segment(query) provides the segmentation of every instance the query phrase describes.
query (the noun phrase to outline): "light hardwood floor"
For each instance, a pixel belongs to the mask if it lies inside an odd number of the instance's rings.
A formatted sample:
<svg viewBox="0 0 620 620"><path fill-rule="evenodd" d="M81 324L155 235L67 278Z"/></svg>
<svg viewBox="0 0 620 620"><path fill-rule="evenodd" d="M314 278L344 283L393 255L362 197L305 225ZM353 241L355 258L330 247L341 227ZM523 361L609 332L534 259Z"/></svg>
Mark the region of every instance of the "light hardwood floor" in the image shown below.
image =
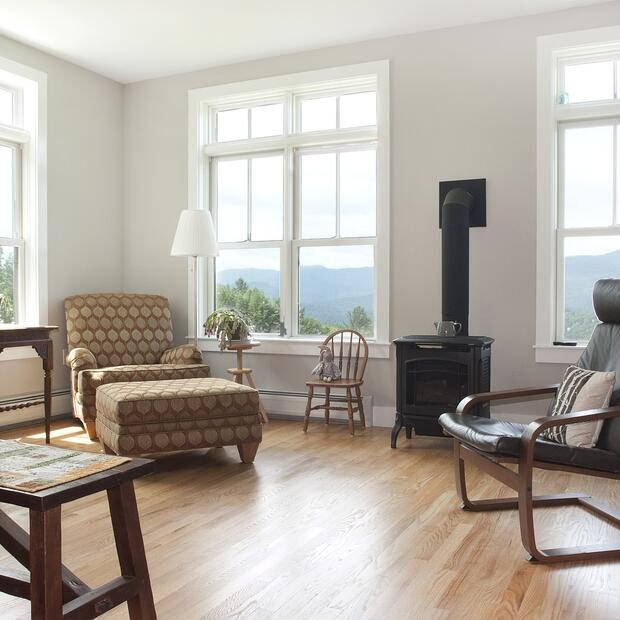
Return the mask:
<svg viewBox="0 0 620 620"><path fill-rule="evenodd" d="M137 482L137 493L157 610L161 620L244 618L262 619L455 618L620 618L620 561L547 567L528 563L519 539L517 512L465 513L458 508L454 489L450 440L400 437L400 449L390 450L387 429L370 429L351 438L345 426L312 423L306 436L300 422L273 421L265 427L265 436L254 465L241 465L235 448L196 452L158 460L158 472ZM117 574L112 532L104 495L96 495L63 507L63 550L65 563L90 585L101 584ZM538 509L536 520L543 545L620 539L620 532L578 508ZM620 502L618 482L540 471L536 478L537 490L586 490L617 506ZM54 425L54 445L98 451L78 426L67 422ZM470 477L472 497L511 494L498 483L473 471ZM0 594L1 618L28 618L28 603ZM39 428L3 433L2 438L21 437L24 441L43 441ZM110 619L128 618L125 605L104 616ZM26 511L14 508L9 512L26 527ZM3 551L0 563L14 563Z"/></svg>

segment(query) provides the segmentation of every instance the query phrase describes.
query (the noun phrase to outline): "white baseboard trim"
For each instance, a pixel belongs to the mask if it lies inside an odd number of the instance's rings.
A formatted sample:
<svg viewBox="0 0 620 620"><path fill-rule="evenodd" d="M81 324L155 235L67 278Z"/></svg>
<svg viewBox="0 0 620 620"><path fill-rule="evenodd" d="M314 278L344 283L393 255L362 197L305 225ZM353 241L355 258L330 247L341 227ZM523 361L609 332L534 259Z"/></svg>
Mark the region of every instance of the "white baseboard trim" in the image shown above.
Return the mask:
<svg viewBox="0 0 620 620"><path fill-rule="evenodd" d="M5 428L17 425L22 425L27 423L38 422L44 423L44 407L42 404L27 408L7 411L0 413L0 428ZM52 418L59 417L65 417L72 412L72 408L71 395L69 390L60 390L52 394ZM8 404L13 401L28 400L42 398L42 394L32 394L24 398L14 399L7 399L1 404Z"/></svg>
<svg viewBox="0 0 620 620"><path fill-rule="evenodd" d="M261 400L269 416L280 419L300 420L304 417L307 398L307 394L290 392L284 393L278 393L274 391L261 392ZM372 405L372 396L364 395L363 402L367 427L372 427L374 424L374 413ZM342 411L332 411L330 414L330 420L337 422L346 422L348 418L346 412ZM311 413L311 419L324 419L324 411L318 410ZM337 406L343 406L344 400L340 401L342 397L332 395L331 400L334 402L339 401ZM313 405L321 403L318 397L313 401ZM357 413L354 418L357 420Z"/></svg>
<svg viewBox="0 0 620 620"><path fill-rule="evenodd" d="M534 411L531 407L520 410L503 411L496 407L492 409L491 417L501 420L509 421L527 424L532 421L545 415L545 411ZM377 427L392 428L395 421L396 411L395 407L385 406L375 406L373 409L373 425Z"/></svg>
<svg viewBox="0 0 620 620"><path fill-rule="evenodd" d="M373 416L374 426L388 428L392 428L395 421L396 411L395 407L385 406L375 406L373 409Z"/></svg>

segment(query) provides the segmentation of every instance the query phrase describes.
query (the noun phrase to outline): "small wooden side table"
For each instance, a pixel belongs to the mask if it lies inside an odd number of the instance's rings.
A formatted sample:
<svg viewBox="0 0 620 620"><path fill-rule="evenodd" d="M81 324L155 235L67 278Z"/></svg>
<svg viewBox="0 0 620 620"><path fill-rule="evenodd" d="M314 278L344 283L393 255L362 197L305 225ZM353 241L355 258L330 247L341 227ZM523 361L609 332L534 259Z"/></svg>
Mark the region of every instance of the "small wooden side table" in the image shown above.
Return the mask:
<svg viewBox="0 0 620 620"><path fill-rule="evenodd" d="M237 364L236 368L230 368L226 371L233 376L233 380L239 384L243 384L243 377L246 376L248 385L253 388L257 389L253 379L252 369L243 366L243 351L252 349L261 345L260 341L251 341L247 342L232 342L227 345L227 350L236 352L236 358ZM259 409L261 418L264 424L268 422L268 417L265 408L259 399Z"/></svg>
<svg viewBox="0 0 620 620"><path fill-rule="evenodd" d="M17 405L0 406L0 412L30 407L44 403L45 419L45 438L46 444L50 444L51 410L51 372L53 368L53 343L50 336L51 331L58 329L58 326L31 326L1 325L0 330L0 354L5 348L30 346L34 349L42 360L44 375L44 395L43 400L37 399Z"/></svg>
<svg viewBox="0 0 620 620"><path fill-rule="evenodd" d="M32 493L0 487L0 502L29 508L30 526L29 534L0 509L0 543L27 571L5 569L0 575L0 591L31 601L31 618L38 620L90 620L127 601L130 620L156 620L156 615L133 485L133 480L153 471L153 460L135 459L114 468L90 475L84 478ZM65 503L105 490L107 494L119 562L122 576L92 589L61 562L61 506Z"/></svg>

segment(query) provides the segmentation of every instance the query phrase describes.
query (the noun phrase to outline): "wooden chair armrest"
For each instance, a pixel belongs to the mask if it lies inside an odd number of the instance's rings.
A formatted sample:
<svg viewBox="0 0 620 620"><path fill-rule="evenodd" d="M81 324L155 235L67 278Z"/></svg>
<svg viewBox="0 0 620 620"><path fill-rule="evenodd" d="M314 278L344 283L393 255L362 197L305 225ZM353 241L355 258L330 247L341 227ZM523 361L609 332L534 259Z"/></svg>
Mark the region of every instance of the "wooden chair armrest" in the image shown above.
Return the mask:
<svg viewBox="0 0 620 620"><path fill-rule="evenodd" d="M560 384L555 384L540 387L526 388L518 388L514 389L474 394L468 396L461 400L456 409L456 413L465 414L469 413L471 409L480 403L489 401L511 399L516 399L547 394L551 394L557 392Z"/></svg>
<svg viewBox="0 0 620 620"><path fill-rule="evenodd" d="M556 426L602 420L615 417L620 417L620 407L612 407L608 408L594 409L554 416L550 416L539 418L530 423L522 436L521 441L523 448L531 451L537 438L545 429Z"/></svg>

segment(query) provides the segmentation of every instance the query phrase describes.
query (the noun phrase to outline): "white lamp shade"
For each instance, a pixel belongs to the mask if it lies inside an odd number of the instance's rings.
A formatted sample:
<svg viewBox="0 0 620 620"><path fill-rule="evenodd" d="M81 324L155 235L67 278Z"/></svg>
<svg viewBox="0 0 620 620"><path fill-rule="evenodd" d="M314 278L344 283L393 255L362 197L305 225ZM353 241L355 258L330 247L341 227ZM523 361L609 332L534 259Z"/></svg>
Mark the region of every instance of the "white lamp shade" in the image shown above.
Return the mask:
<svg viewBox="0 0 620 620"><path fill-rule="evenodd" d="M218 256L218 251L216 237L213 223L211 215L209 211L196 209L186 209L181 212L171 250L170 255L175 256Z"/></svg>

